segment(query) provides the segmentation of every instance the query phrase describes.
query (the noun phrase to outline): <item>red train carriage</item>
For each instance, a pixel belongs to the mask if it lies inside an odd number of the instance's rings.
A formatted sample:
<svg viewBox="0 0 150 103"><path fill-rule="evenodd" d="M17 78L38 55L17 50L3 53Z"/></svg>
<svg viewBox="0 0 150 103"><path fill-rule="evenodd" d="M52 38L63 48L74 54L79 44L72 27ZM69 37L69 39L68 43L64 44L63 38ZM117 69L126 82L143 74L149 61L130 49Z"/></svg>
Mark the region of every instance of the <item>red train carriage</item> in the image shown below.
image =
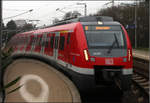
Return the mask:
<svg viewBox="0 0 150 103"><path fill-rule="evenodd" d="M63 21L49 27L42 29L32 31L19 34L12 38L11 43L13 41L15 50L13 55L14 57L21 56L31 56L43 58L57 66L58 66L67 73L72 80L76 83L78 87L82 89L93 88L100 85L109 85L115 80L121 85L122 89L126 90L130 88L131 79L132 71L133 71L132 64L132 50L129 38L127 33L123 26L118 22L113 21L112 17L107 17L101 16L97 17L93 16L84 17ZM27 42L20 42L24 40ZM21 46L18 45L21 43Z"/></svg>

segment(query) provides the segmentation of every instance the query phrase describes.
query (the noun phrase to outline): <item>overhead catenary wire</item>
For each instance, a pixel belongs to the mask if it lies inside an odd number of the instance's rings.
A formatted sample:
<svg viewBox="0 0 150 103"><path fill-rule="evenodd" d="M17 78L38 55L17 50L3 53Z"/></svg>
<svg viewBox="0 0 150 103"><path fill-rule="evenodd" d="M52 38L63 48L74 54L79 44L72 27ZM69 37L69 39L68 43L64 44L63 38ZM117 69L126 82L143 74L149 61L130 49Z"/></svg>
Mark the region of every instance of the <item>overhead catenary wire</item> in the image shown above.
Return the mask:
<svg viewBox="0 0 150 103"><path fill-rule="evenodd" d="M34 11L32 10L34 9L31 9L27 11L16 15L14 16L7 17L2 20L4 20L13 18L27 13L30 12Z"/></svg>
<svg viewBox="0 0 150 103"><path fill-rule="evenodd" d="M75 5L75 3L71 5L68 5L65 7L59 9L62 10L67 8L73 8L71 7ZM42 17L46 18L48 18L46 17L50 15L50 13L46 13L46 14L40 16L39 18L44 18ZM64 16L60 16L58 17L54 17L57 18L62 18ZM52 20L54 19L49 19ZM54 12L56 12L55 10ZM68 7L68 6L69 6L70 7ZM53 14L53 13L52 12L52 14Z"/></svg>
<svg viewBox="0 0 150 103"><path fill-rule="evenodd" d="M9 11L27 11L27 10L15 9L9 9L5 8L2 10Z"/></svg>

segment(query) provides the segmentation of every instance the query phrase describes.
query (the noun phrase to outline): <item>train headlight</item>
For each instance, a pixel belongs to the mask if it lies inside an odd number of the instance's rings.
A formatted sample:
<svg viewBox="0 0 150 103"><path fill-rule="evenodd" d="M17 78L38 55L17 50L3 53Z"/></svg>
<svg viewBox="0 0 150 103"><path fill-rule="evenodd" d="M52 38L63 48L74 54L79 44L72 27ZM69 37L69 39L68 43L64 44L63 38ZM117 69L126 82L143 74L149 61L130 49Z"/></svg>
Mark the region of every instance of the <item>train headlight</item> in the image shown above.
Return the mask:
<svg viewBox="0 0 150 103"><path fill-rule="evenodd" d="M88 54L87 50L84 50L84 52L85 60L88 61L89 60L88 55Z"/></svg>
<svg viewBox="0 0 150 103"><path fill-rule="evenodd" d="M104 22L98 21L98 24L102 25L103 23Z"/></svg>

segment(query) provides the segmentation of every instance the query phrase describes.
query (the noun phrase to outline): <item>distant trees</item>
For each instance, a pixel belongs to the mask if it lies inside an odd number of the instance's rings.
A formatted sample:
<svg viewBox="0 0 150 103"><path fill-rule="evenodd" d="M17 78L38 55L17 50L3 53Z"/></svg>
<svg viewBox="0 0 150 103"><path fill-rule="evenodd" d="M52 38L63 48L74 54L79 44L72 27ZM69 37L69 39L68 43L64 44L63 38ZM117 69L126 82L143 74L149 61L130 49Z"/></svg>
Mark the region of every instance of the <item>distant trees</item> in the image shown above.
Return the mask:
<svg viewBox="0 0 150 103"><path fill-rule="evenodd" d="M8 30L16 30L17 28L17 27L16 23L12 20L10 21L6 24Z"/></svg>
<svg viewBox="0 0 150 103"><path fill-rule="evenodd" d="M72 11L68 12L64 15L63 19L67 19L71 17L72 16L72 12L70 12Z"/></svg>
<svg viewBox="0 0 150 103"><path fill-rule="evenodd" d="M82 14L77 11L72 11L74 12L68 11L70 12L65 13L62 19L63 20L71 18L75 18L81 16L81 15ZM56 17L53 21L52 20L53 24L58 23L60 20L57 18Z"/></svg>
<svg viewBox="0 0 150 103"><path fill-rule="evenodd" d="M19 32L23 32L27 31L32 30L35 28L33 24L29 24L27 23L23 25L25 26L19 27L18 28L14 20L10 20L6 25L6 26L5 28L4 24L2 24L4 29L6 30L3 30L3 38L5 38L5 42L7 38L7 41L11 39L10 38Z"/></svg>
<svg viewBox="0 0 150 103"><path fill-rule="evenodd" d="M57 18L56 18L53 20L53 24L57 23L58 21L59 23L59 19Z"/></svg>
<svg viewBox="0 0 150 103"><path fill-rule="evenodd" d="M5 42L6 36L3 31L7 28L5 27L4 23L2 23L2 44Z"/></svg>
<svg viewBox="0 0 150 103"><path fill-rule="evenodd" d="M77 17L82 16L80 15L82 14L77 11L70 12L72 11L68 12L64 15L63 19L69 19L67 18Z"/></svg>
<svg viewBox="0 0 150 103"><path fill-rule="evenodd" d="M17 27L16 23L12 20L10 20L6 25L6 31L4 31L4 33L6 37L8 40L13 36L16 34Z"/></svg>
<svg viewBox="0 0 150 103"><path fill-rule="evenodd" d="M35 27L31 24L26 24L22 27L21 28L22 31L27 31L35 29L33 28Z"/></svg>
<svg viewBox="0 0 150 103"><path fill-rule="evenodd" d="M78 11L74 11L73 10L72 17L77 17L81 16L81 12L80 14Z"/></svg>
<svg viewBox="0 0 150 103"><path fill-rule="evenodd" d="M2 24L2 30L6 29L5 28L5 26L3 22Z"/></svg>
<svg viewBox="0 0 150 103"><path fill-rule="evenodd" d="M115 21L119 21L124 27L126 27L127 30L130 38L131 40L132 46L134 46L135 40L135 6L137 6L137 8L136 15L137 13L136 20L137 24L136 27L137 33L136 31L137 39L137 46L140 47L149 47L149 5L146 3L150 1L149 0L145 1L147 2L140 2L139 5L131 5L133 4L123 5L115 6L104 9L99 10L96 14L93 15L102 16L109 16L113 17Z"/></svg>

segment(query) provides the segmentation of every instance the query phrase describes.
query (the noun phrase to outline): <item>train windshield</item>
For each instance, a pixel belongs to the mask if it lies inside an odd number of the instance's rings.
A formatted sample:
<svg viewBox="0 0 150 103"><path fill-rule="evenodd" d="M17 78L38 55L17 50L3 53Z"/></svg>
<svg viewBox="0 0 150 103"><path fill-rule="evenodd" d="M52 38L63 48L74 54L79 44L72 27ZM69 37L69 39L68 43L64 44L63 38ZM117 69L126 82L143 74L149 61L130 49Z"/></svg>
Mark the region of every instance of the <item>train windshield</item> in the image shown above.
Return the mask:
<svg viewBox="0 0 150 103"><path fill-rule="evenodd" d="M110 48L108 47L117 48L124 48L125 46L124 38L122 32L123 31L86 31L86 35L89 48L93 48L97 47L100 48L98 47L103 48Z"/></svg>
<svg viewBox="0 0 150 103"><path fill-rule="evenodd" d="M109 49L116 48L124 48L126 47L125 38L122 32L121 26L84 26L85 33L89 49L90 48L111 48Z"/></svg>
<svg viewBox="0 0 150 103"><path fill-rule="evenodd" d="M126 56L127 54L127 49L126 51L127 47L126 42L125 35L124 35L120 25L110 26L111 25L107 26L94 25L92 26L84 26L85 34L88 46L88 49L91 56L102 57L115 57Z"/></svg>

